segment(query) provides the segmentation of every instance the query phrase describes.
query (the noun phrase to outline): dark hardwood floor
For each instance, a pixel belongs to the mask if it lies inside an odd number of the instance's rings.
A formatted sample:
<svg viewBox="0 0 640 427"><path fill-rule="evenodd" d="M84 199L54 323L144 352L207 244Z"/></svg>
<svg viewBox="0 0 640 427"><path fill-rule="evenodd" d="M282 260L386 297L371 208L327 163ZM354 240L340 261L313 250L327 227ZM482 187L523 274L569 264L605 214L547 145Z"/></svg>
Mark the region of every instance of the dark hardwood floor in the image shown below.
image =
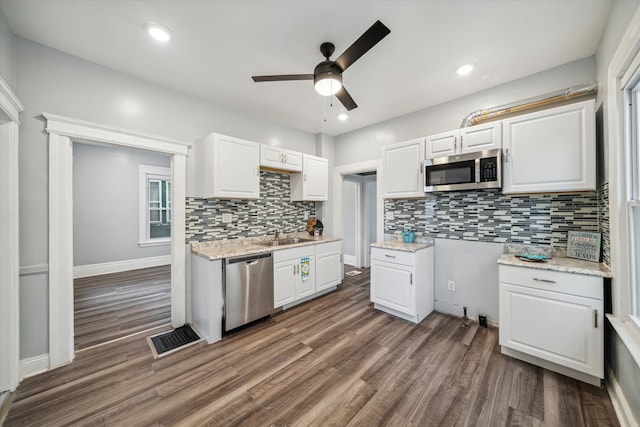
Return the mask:
<svg viewBox="0 0 640 427"><path fill-rule="evenodd" d="M170 324L171 320L170 270L172 266L168 265L124 272L76 279L74 281L74 343L76 351L162 325Z"/></svg>
<svg viewBox="0 0 640 427"><path fill-rule="evenodd" d="M369 303L369 271L365 269L361 275L347 276L338 291L278 314L271 319L215 344L200 344L154 360L144 336L129 337L117 342L79 352L72 364L26 380L20 386L6 422L7 426L26 425L123 425L318 426L494 426L513 425L536 426L618 426L606 389L591 386L502 355L499 350L497 328L461 327L461 319L434 312L417 326L375 310Z"/></svg>

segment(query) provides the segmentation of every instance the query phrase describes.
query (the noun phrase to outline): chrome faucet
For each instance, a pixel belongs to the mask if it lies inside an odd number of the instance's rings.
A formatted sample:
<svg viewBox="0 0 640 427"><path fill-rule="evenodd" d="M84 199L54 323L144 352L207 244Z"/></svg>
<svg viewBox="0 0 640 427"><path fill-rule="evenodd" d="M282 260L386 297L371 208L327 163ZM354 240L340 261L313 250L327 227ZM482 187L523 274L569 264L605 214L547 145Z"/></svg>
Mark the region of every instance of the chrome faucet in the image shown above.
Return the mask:
<svg viewBox="0 0 640 427"><path fill-rule="evenodd" d="M280 230L276 228L274 234L274 240L279 240Z"/></svg>

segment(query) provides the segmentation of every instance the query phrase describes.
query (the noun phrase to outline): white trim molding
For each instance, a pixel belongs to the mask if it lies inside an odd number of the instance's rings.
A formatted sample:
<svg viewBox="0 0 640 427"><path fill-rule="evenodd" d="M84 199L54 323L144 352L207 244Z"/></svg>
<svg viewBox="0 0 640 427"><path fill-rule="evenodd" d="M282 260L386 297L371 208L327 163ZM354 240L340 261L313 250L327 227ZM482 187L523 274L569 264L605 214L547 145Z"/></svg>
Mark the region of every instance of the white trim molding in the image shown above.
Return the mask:
<svg viewBox="0 0 640 427"><path fill-rule="evenodd" d="M94 264L77 266L74 267L74 279L121 272L172 264L171 263L171 255L165 255L163 256L150 257L128 260L117 261L111 262Z"/></svg>
<svg viewBox="0 0 640 427"><path fill-rule="evenodd" d="M606 380L607 390L609 395L615 412L619 422L622 427L637 427L638 424L635 420L629 404L624 395L624 393L610 365L607 362L606 367Z"/></svg>
<svg viewBox="0 0 640 427"><path fill-rule="evenodd" d="M171 259L171 289L172 325L183 326L186 316L185 273L185 215L186 159L190 147L188 143L47 113L42 113L47 120L46 129L49 135L49 367L54 368L71 362L74 356L73 347L74 334L73 315L73 214L72 203L73 181L73 146L72 142L108 144L142 149L171 155L173 197Z"/></svg>
<svg viewBox="0 0 640 427"><path fill-rule="evenodd" d="M25 109L0 75L0 123L0 201L0 269L0 392L11 391L15 390L19 383L19 270L19 148L19 115Z"/></svg>
<svg viewBox="0 0 640 427"><path fill-rule="evenodd" d="M0 109L9 117L10 121L20 124L19 114L24 111L24 107L13 92L4 79L0 75Z"/></svg>
<svg viewBox="0 0 640 427"><path fill-rule="evenodd" d="M37 356L33 357L24 359L20 361L20 378L22 379L30 377L45 372L50 369L49 355L47 354Z"/></svg>
<svg viewBox="0 0 640 427"><path fill-rule="evenodd" d="M170 154L181 155L188 155L190 144L185 142L138 132L91 122L48 113L41 113L47 120L47 124L46 131L51 134L55 134L64 135L71 138L75 141L82 142L97 142L141 149Z"/></svg>

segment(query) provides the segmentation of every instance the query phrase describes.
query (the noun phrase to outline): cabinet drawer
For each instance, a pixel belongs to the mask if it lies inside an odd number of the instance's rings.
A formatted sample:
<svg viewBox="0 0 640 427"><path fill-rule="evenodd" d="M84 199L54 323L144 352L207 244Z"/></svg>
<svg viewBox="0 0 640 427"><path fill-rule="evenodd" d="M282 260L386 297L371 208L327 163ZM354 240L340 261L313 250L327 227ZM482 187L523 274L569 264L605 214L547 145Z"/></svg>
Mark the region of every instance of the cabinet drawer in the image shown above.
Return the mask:
<svg viewBox="0 0 640 427"><path fill-rule="evenodd" d="M315 255L315 247L316 246L312 245L305 246L287 249L277 250L273 250L273 257L274 263L280 262L302 257Z"/></svg>
<svg viewBox="0 0 640 427"><path fill-rule="evenodd" d="M499 282L511 284L549 291L562 293L589 298L599 299L603 299L603 279L599 277L577 274L531 268L503 265L499 265Z"/></svg>
<svg viewBox="0 0 640 427"><path fill-rule="evenodd" d="M342 251L342 241L335 241L333 242L325 243L321 243L316 245L316 254L320 254L338 251Z"/></svg>
<svg viewBox="0 0 640 427"><path fill-rule="evenodd" d="M410 266L415 266L415 253L411 252L396 250L377 248L371 248L371 259L377 260Z"/></svg>

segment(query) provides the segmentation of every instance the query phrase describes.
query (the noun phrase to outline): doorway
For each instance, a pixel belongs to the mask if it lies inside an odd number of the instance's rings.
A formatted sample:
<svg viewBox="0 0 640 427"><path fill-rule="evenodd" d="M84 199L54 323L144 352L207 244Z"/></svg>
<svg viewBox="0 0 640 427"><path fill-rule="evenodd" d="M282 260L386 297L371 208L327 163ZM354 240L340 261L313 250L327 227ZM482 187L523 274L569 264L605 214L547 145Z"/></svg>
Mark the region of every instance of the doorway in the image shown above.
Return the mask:
<svg viewBox="0 0 640 427"><path fill-rule="evenodd" d="M377 221L376 202L377 192L376 171L368 171L344 176L342 196L343 251L345 264L358 268L367 268L370 263L370 244L377 241L376 236L376 227Z"/></svg>
<svg viewBox="0 0 640 427"><path fill-rule="evenodd" d="M379 160L373 160L364 162L334 167L334 197L333 201L334 209L333 215L334 221L334 229L339 236L346 238L345 231L345 216L344 211L350 209L347 205L352 203L351 198L346 198L343 193L348 192L355 188L351 182L356 180L358 190L361 194L360 199L361 203L366 196L366 209L362 207L360 203L353 202L355 206L360 206L361 213L357 217L360 224L359 229L361 234L354 239L360 243L354 247L358 249L358 254L354 255L355 259L349 259L346 249L344 252L347 265L358 264L362 267L369 267L369 244L384 240L383 217L383 204L381 184L383 171ZM351 225L346 224L347 231Z"/></svg>
<svg viewBox="0 0 640 427"><path fill-rule="evenodd" d="M171 322L173 327L184 325L186 318L186 265L185 227L186 173L186 159L190 145L186 142L155 136L47 113L43 113L49 138L49 365L50 369L70 363L74 357L73 290L73 142L95 142L109 145L130 147L168 155L171 159L172 205L173 219L171 226Z"/></svg>

